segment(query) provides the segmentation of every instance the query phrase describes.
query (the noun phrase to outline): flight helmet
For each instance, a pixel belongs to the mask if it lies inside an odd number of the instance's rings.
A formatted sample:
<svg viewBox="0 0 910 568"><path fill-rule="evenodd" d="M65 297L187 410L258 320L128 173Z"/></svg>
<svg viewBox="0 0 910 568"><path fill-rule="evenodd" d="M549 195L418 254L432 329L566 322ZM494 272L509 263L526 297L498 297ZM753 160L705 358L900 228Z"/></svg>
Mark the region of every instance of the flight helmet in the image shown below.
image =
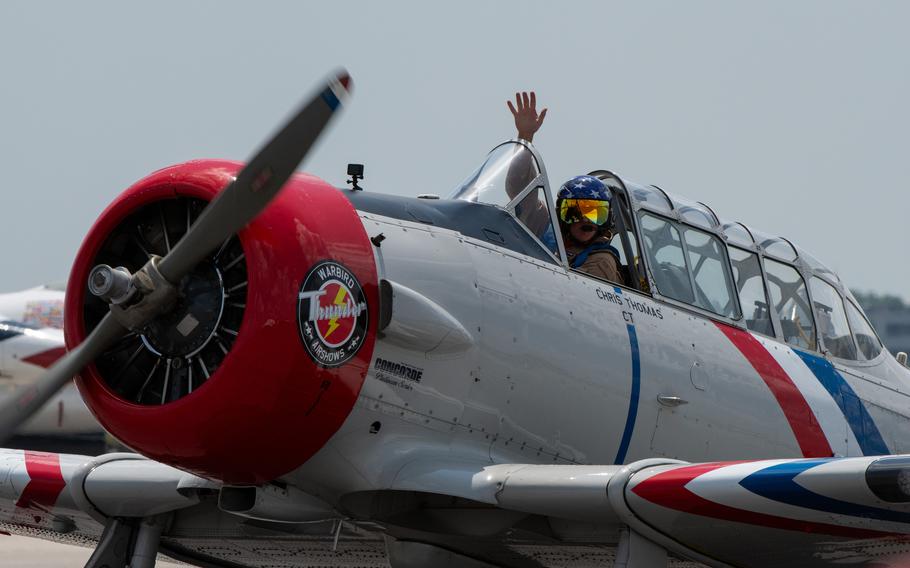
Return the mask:
<svg viewBox="0 0 910 568"><path fill-rule="evenodd" d="M612 193L601 180L589 175L581 175L566 181L560 188L557 194L556 207L560 223L566 225L582 221L588 221L604 230L609 229L611 220L610 209L612 198Z"/></svg>

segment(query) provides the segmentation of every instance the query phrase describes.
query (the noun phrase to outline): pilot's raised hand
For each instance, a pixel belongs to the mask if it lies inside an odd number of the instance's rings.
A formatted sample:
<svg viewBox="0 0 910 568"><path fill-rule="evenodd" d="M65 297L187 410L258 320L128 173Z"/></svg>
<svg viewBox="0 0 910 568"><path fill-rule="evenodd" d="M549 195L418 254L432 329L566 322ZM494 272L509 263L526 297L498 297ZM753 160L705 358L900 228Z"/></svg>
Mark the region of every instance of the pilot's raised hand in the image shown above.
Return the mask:
<svg viewBox="0 0 910 568"><path fill-rule="evenodd" d="M536 108L536 94L533 92L521 92L515 94L515 106L511 101L507 101L507 105L513 115L519 138L524 139L530 142L533 141L533 137L542 124L548 110L545 108L538 114Z"/></svg>

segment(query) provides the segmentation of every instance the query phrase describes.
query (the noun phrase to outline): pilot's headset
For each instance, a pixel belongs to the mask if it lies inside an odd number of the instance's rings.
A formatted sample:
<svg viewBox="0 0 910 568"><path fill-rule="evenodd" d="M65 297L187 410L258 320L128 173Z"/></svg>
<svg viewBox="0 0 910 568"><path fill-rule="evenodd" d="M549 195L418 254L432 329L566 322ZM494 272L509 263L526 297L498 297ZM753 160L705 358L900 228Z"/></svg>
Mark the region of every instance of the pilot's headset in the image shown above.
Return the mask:
<svg viewBox="0 0 910 568"><path fill-rule="evenodd" d="M563 229L575 222L586 220L598 226L598 237L604 234L611 229L612 223L611 209L612 193L600 179L588 175L579 175L563 183L557 194L556 207L560 224Z"/></svg>

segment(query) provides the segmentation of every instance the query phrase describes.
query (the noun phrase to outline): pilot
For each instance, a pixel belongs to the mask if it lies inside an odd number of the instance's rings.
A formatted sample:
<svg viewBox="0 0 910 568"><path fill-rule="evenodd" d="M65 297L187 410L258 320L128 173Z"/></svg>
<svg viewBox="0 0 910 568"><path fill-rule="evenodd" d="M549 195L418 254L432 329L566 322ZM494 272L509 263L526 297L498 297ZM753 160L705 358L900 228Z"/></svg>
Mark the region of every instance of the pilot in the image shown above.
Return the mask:
<svg viewBox="0 0 910 568"><path fill-rule="evenodd" d="M564 240L568 262L571 267L612 282L626 284L621 270L619 252L609 243L612 237L610 207L612 199L612 194L602 181L592 176L583 175L570 179L562 185L557 195L556 207L561 231Z"/></svg>
<svg viewBox="0 0 910 568"><path fill-rule="evenodd" d="M610 190L598 179L591 176L578 176L561 185L556 204L560 228L563 237L570 266L597 277L617 283L626 284L620 265L619 252L610 245L611 227L610 205L612 198ZM544 121L547 111L546 107L538 114L536 107L536 94L532 92L515 93L515 104L507 100L507 105L513 116L518 137L531 142ZM545 228L549 226L546 207L532 192L516 210L520 218L548 246L555 251L555 241ZM508 174L507 189L513 198L530 180L531 174L528 165L514 164Z"/></svg>

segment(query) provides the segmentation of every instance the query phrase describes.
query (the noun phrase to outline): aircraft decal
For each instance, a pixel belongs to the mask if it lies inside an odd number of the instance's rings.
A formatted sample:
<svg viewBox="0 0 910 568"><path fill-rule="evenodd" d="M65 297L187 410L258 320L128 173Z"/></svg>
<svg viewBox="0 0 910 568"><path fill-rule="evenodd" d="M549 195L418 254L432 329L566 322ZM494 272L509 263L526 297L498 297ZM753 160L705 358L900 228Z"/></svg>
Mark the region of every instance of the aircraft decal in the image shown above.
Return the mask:
<svg viewBox="0 0 910 568"><path fill-rule="evenodd" d="M48 368L66 353L66 349L63 347L56 347L22 358L22 361L44 368Z"/></svg>
<svg viewBox="0 0 910 568"><path fill-rule="evenodd" d="M862 402L841 374L824 358L783 345L769 339L718 323L717 327L733 342L759 374L777 399L797 439L804 457L821 457L854 455L858 451L867 456L886 455L890 453L884 440L874 421ZM812 400L814 405L810 406L807 400Z"/></svg>
<svg viewBox="0 0 910 568"><path fill-rule="evenodd" d="M795 349L793 350L812 372L840 409L859 445L863 454L869 456L890 454L890 452L877 426L861 400L843 377L830 362L823 358Z"/></svg>
<svg viewBox="0 0 910 568"><path fill-rule="evenodd" d="M859 398L841 374L824 358L786 346L760 336L755 336L784 369L807 399L814 400L813 410L837 455L883 455L890 452L874 421Z"/></svg>
<svg viewBox="0 0 910 568"><path fill-rule="evenodd" d="M614 461L615 465L624 463L633 432L637 414L640 392L640 369L641 365L639 348L636 329L633 323L627 323L626 326L629 337L631 351L632 365L632 381L629 407L626 422L620 444ZM613 289L618 296L622 297L622 291L618 286ZM630 317L627 322L631 320Z"/></svg>
<svg viewBox="0 0 910 568"><path fill-rule="evenodd" d="M808 460L797 462L787 462L762 469L745 477L740 483L741 486L758 495L785 504L841 515L910 524L910 513L903 512L847 502L812 491L796 482L796 477L810 469L832 462L829 460Z"/></svg>
<svg viewBox="0 0 910 568"><path fill-rule="evenodd" d="M377 357L374 362L375 374L377 379L390 385L408 390L413 390L413 384L420 383L422 379L423 369L409 364L390 361Z"/></svg>
<svg viewBox="0 0 910 568"><path fill-rule="evenodd" d="M366 299L359 282L350 270L335 261L323 261L313 267L307 275L298 293L298 322L301 339L310 357L319 364L326 367L340 366L354 357L362 345L368 326L368 312Z"/></svg>
<svg viewBox="0 0 910 568"><path fill-rule="evenodd" d="M798 355L795 350L772 339L756 334L752 336L756 338L785 371L811 406L813 413L825 434L835 456L856 456L862 453L861 447L849 426L841 409L813 372Z"/></svg>
<svg viewBox="0 0 910 568"><path fill-rule="evenodd" d="M38 301L31 301L26 304L22 319L25 323L42 327L51 327L63 329L63 306L64 304L62 300L40 300Z"/></svg>
<svg viewBox="0 0 910 568"><path fill-rule="evenodd" d="M17 500L15 507L47 510L52 508L66 485L61 469L59 455L50 453L25 451L24 455L26 470L30 479Z"/></svg>
<svg viewBox="0 0 910 568"><path fill-rule="evenodd" d="M730 340L746 358L766 384L780 405L800 448L804 457L829 457L834 455L825 433L807 401L791 378L761 342L748 332L726 325L715 322L717 326Z"/></svg>
<svg viewBox="0 0 910 568"><path fill-rule="evenodd" d="M623 316L625 321L629 323L634 323L635 312L660 320L664 319L660 307L647 304L626 296L623 296L620 288L614 286L614 292L610 292L599 288L596 289L596 294L599 300L615 304L619 306L628 308L628 311L623 310Z"/></svg>
<svg viewBox="0 0 910 568"><path fill-rule="evenodd" d="M818 533L851 538L879 538L895 535L893 533L822 521L845 521L868 526L867 511L849 508L851 504L843 502L840 514L851 518L847 519L833 518L828 510L836 500L819 495L809 498L801 491L794 495L792 479L779 470L754 478L747 485L759 485L761 493L756 493L742 484L749 475L771 463L771 469L782 462L728 462L700 464L659 473L640 482L631 491L638 496L659 506L690 514L729 521L798 532ZM768 507L765 494L772 494L798 509L791 511L792 518L761 511L765 509L780 512L779 504L776 509ZM751 509L745 509L724 504L725 497L738 503L749 502ZM837 460L814 460L808 463L810 467ZM741 479L739 484L728 483L731 477ZM823 508L815 509L806 505L817 505Z"/></svg>

